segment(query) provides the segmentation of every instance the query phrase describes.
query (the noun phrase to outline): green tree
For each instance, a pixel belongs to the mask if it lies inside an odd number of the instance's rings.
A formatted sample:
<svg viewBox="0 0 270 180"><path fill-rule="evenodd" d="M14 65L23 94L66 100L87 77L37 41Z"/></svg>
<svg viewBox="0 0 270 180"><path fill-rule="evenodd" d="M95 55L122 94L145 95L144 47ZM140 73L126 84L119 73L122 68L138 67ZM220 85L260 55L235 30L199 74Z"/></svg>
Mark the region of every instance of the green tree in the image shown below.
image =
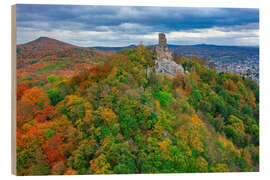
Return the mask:
<svg viewBox="0 0 270 180"><path fill-rule="evenodd" d="M163 107L168 108L168 107L170 104L170 103L175 101L175 100L172 96L172 94L165 91L159 91L155 93L154 92L154 97L158 100Z"/></svg>
<svg viewBox="0 0 270 180"><path fill-rule="evenodd" d="M47 92L51 105L55 106L56 104L64 99L63 95L61 94L57 88L55 88L47 90Z"/></svg>

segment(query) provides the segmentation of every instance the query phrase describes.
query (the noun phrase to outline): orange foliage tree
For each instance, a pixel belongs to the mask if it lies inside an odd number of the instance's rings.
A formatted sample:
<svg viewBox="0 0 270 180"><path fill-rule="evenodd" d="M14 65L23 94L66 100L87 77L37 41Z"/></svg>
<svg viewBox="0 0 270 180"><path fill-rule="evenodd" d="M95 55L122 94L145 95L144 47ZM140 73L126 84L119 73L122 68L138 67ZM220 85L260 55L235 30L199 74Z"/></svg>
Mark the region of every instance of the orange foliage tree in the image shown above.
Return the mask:
<svg viewBox="0 0 270 180"><path fill-rule="evenodd" d="M62 150L63 143L60 137L58 136L54 136L47 140L46 144L43 145L42 148L51 166L54 166L57 162L65 160L65 156Z"/></svg>
<svg viewBox="0 0 270 180"><path fill-rule="evenodd" d="M46 94L43 92L37 87L33 87L33 88L26 90L22 98L22 101L26 103L30 104L34 106L39 105L45 101L46 99Z"/></svg>

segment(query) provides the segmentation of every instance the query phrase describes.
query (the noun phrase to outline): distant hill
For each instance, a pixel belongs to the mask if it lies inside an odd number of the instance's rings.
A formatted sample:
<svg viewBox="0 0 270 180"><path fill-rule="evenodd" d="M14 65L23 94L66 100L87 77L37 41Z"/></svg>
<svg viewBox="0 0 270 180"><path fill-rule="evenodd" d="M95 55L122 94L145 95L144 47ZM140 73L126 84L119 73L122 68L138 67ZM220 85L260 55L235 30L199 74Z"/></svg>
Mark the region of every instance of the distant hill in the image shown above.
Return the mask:
<svg viewBox="0 0 270 180"><path fill-rule="evenodd" d="M58 51L62 51L68 49L80 48L78 47L73 45L54 39L46 37L41 37L33 41L23 44L17 45L17 57L18 59L33 58L43 57L46 55L51 55L57 53Z"/></svg>
<svg viewBox="0 0 270 180"><path fill-rule="evenodd" d="M119 51L123 49L137 48L136 47L138 46L134 45L129 45L129 46L115 47L109 47L101 46L91 47L93 48L101 50L110 51Z"/></svg>
<svg viewBox="0 0 270 180"><path fill-rule="evenodd" d="M73 75L90 67L97 64L103 64L113 52L108 51L104 51L92 48L82 47L74 45L54 39L46 37L41 37L33 41L23 44L18 44L16 50L17 54L17 76L18 80L29 79L29 77L37 79L46 79L47 75L52 74L64 76L68 77Z"/></svg>
<svg viewBox="0 0 270 180"><path fill-rule="evenodd" d="M168 47L172 52L181 54L188 57L192 55L203 57L209 60L213 59L216 60L221 60L225 59L228 60L244 60L247 58L258 58L259 56L259 47L237 46L227 46L211 45L207 44L187 45L176 45L168 44ZM119 51L123 49L132 48L137 47L134 45L129 45L131 46L115 47L94 47L94 48L107 51L107 50L114 51ZM156 45L151 45L149 47L153 47Z"/></svg>
<svg viewBox="0 0 270 180"><path fill-rule="evenodd" d="M53 55L62 54L62 56L67 56L69 55L71 50L75 52L72 53L81 53L81 51L84 51L85 53L92 54L92 55L96 53L106 55L111 53L92 48L82 47L74 45L54 39L46 37L40 37L37 39L24 44L21 44L17 45L17 58L19 59L32 58L36 58L48 56Z"/></svg>
<svg viewBox="0 0 270 180"><path fill-rule="evenodd" d="M72 45L58 40L46 37L40 37L37 39L24 44L17 45L17 48L23 48L27 50L39 50L37 51L46 50L56 50L62 48L76 48L79 46Z"/></svg>
<svg viewBox="0 0 270 180"><path fill-rule="evenodd" d="M199 44L197 45L170 45L168 46L171 51L177 53L179 53L185 56L194 55L203 57L209 60L213 59L216 60L223 60L224 58L227 60L245 60L248 58L258 58L259 56L259 47L238 46L221 46L215 45Z"/></svg>

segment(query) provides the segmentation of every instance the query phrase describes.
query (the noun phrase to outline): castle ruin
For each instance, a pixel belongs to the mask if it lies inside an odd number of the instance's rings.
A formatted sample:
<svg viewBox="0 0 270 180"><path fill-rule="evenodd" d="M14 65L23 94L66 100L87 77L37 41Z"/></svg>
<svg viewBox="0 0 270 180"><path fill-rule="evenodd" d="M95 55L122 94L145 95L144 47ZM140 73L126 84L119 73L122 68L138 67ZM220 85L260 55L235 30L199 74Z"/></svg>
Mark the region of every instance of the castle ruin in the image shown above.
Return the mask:
<svg viewBox="0 0 270 180"><path fill-rule="evenodd" d="M164 33L160 33L159 36L159 44L155 46L155 50L157 57L155 64L155 69L156 73L162 73L166 75L169 75L176 76L178 72L180 72L184 74L184 70L182 66L183 65L177 64L177 63L173 61L173 59L172 55L167 46L167 42L166 37Z"/></svg>

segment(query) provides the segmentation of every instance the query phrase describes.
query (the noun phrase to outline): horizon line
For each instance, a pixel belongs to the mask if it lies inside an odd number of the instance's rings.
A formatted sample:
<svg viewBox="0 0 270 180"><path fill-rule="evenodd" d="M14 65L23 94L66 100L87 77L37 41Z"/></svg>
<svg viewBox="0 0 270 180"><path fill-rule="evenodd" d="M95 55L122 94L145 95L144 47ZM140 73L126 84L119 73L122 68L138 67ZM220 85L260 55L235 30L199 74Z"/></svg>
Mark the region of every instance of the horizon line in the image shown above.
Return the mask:
<svg viewBox="0 0 270 180"><path fill-rule="evenodd" d="M55 40L72 45L85 48L92 48L103 47L114 48L118 48L132 46L137 46L141 44L145 45L146 46L153 46L158 44L153 44L147 45L142 43L136 44L129 44L122 46L106 46L102 45L94 46L84 46L78 45L68 42L64 41L49 37L45 36L41 36L33 40L23 43L17 44L17 42L16 41L16 46L20 45L24 45L25 44L30 43L37 40L41 38L46 38ZM261 46L257 45L232 45L228 44L224 45L214 44L201 43L195 44L173 44L167 43L167 45L182 46L196 46L200 45L217 46L226 46L243 47L255 47L259 48Z"/></svg>

